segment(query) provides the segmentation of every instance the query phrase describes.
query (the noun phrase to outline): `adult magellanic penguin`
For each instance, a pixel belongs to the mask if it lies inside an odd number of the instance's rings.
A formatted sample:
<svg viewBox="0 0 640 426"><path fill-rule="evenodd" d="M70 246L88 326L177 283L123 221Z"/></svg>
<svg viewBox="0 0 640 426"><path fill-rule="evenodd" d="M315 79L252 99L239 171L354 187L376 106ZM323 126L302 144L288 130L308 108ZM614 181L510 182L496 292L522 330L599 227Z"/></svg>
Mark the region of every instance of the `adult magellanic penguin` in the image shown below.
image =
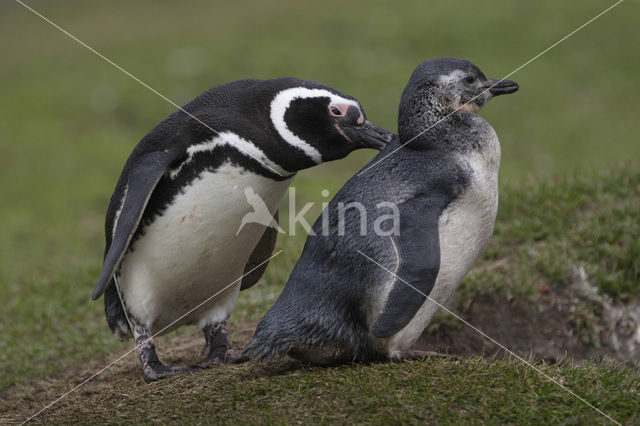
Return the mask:
<svg viewBox="0 0 640 426"><path fill-rule="evenodd" d="M139 142L127 160L108 207L105 230L106 240L104 264L92 296L94 300L105 292L105 310L109 326L118 338L133 336L138 344L138 352L146 379L153 380L216 364L228 358L229 344L225 322L233 310L240 287L247 288L256 282L266 267L263 262L271 256L276 235L271 227L266 234L264 224L248 223L241 227L241 217L253 210L244 195L248 192L261 198L272 215L297 171L346 156L353 150L367 147L381 149L393 134L370 123L358 101L322 84L291 78L270 80L241 80L216 87L202 94L159 124ZM184 324L196 324L205 331L205 360L196 366L167 366L159 361L151 336L168 332ZM240 281L243 272L251 272Z"/></svg>
<svg viewBox="0 0 640 426"><path fill-rule="evenodd" d="M442 304L449 298L485 248L492 233L498 205L498 177L500 146L495 130L476 113L494 96L515 92L519 86L513 81L489 79L471 62L453 58L442 58L424 62L414 71L402 95L399 111L399 136L338 192L323 214L313 227L315 235L308 237L303 252L278 300L262 320L244 353L251 358L267 360L287 354L300 359L318 363L332 363L355 360L363 361L404 358L417 355L411 348L439 308L427 296Z"/></svg>

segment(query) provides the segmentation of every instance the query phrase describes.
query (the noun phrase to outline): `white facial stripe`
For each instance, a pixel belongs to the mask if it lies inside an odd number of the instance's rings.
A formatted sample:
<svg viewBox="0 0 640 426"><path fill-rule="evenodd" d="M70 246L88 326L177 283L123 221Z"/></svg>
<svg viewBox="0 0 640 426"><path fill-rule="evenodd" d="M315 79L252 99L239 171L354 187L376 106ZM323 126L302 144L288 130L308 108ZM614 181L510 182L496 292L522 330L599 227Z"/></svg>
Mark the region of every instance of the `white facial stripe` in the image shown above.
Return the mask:
<svg viewBox="0 0 640 426"><path fill-rule="evenodd" d="M358 107L358 103L354 100L343 98L327 90L321 89L311 89L303 87L296 87L283 90L272 100L270 117L275 128L283 139L292 146L299 148L313 161L317 164L322 162L322 158L320 152L315 148L290 131L286 124L284 117L287 110L294 99L301 98L325 97L330 98L330 103L339 103L352 105Z"/></svg>
<svg viewBox="0 0 640 426"><path fill-rule="evenodd" d="M251 159L257 160L261 163L266 165L270 171L275 171L284 177L293 174L277 164L268 158L265 153L250 141L246 140L231 132L223 132L210 139L204 141L199 144L190 146L187 150L188 158L175 168L171 170L169 175L171 179L175 179L179 173L183 166L190 163L198 152L203 152L212 151L217 147L226 145L234 147L243 155Z"/></svg>

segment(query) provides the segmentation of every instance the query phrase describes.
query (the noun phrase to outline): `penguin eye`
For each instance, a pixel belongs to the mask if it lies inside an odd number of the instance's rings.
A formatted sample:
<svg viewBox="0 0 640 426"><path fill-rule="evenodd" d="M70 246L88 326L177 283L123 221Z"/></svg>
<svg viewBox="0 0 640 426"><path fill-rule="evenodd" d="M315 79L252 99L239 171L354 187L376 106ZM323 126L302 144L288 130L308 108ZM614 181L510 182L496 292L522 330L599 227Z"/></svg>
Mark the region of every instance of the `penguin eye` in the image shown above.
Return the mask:
<svg viewBox="0 0 640 426"><path fill-rule="evenodd" d="M330 106L329 109L330 113L334 116L339 117L343 115L342 111L337 107L335 106Z"/></svg>
<svg viewBox="0 0 640 426"><path fill-rule="evenodd" d="M475 77L471 76L468 76L464 78L464 82L467 84L471 84L475 81Z"/></svg>

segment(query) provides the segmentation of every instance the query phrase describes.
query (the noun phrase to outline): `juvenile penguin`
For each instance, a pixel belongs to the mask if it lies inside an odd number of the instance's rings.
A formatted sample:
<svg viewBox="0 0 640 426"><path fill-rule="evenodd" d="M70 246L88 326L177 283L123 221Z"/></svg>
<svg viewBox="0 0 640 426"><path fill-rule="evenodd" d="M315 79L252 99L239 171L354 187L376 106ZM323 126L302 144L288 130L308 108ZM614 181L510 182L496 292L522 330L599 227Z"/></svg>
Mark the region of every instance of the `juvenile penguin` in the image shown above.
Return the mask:
<svg viewBox="0 0 640 426"><path fill-rule="evenodd" d="M498 177L500 146L494 129L476 113L494 96L515 92L519 86L513 81L489 79L471 62L453 58L440 58L424 62L415 69L403 93L399 109L399 136L338 192L316 223L292 272L278 300L261 321L244 353L251 358L267 361L287 354L309 362L328 364L357 360L364 361L406 358L425 355L410 350L439 308L427 296L442 304L450 297L485 248L492 233L498 205Z"/></svg>
<svg viewBox="0 0 640 426"><path fill-rule="evenodd" d="M355 149L368 147L380 149L393 135L367 121L363 108L357 100L319 83L291 78L269 80L241 80L210 89L164 120L141 140L128 158L111 199L106 216L104 264L92 297L95 301L105 292L105 310L108 324L118 338L134 336L145 377L151 381L223 362L231 356L225 321L233 310L240 288L248 288L259 279L273 250L277 231L260 223L240 223L244 215L253 211L250 201L259 197L269 215L273 215L296 172L323 162L342 158ZM206 342L202 364L190 366L169 366L160 362L151 336L166 333L185 324L195 324L204 330Z"/></svg>

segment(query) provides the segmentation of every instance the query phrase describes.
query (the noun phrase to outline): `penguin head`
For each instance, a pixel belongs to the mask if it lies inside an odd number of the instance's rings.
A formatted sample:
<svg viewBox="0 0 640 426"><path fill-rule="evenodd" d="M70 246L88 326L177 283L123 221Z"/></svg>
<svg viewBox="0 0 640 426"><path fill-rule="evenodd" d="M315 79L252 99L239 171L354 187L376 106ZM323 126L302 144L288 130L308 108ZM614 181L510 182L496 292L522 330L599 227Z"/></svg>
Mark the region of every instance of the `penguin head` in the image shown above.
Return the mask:
<svg viewBox="0 0 640 426"><path fill-rule="evenodd" d="M363 107L355 98L343 94L330 87L311 82L297 80L298 84L278 91L271 102L270 113L272 124L283 140L305 156L307 161L299 161L299 169L310 167L319 163L343 158L354 150L362 148L382 149L394 137L393 133L375 125L367 120Z"/></svg>
<svg viewBox="0 0 640 426"><path fill-rule="evenodd" d="M491 98L499 95L512 93L518 90L518 85L515 81L487 78L478 67L466 60L455 58L438 58L423 62L415 69L403 93L400 108L400 117L414 117L424 115L430 115L439 118L456 112L463 111L477 113Z"/></svg>

